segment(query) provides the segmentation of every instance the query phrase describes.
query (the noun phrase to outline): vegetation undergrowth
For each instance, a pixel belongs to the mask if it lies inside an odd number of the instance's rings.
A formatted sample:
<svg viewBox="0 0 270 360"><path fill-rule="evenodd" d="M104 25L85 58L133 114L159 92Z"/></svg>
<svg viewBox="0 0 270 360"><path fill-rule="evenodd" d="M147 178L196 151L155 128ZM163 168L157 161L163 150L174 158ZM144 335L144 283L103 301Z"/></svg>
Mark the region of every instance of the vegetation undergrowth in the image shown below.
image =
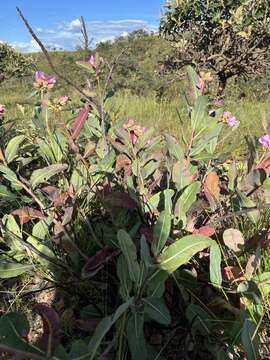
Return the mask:
<svg viewBox="0 0 270 360"><path fill-rule="evenodd" d="M225 145L230 136L238 134L242 125L233 114L222 106L215 107L200 86L202 79L191 66L187 68L189 85L184 104L178 113L185 113L186 121L180 135L157 134L153 127L144 127L133 120L119 122L112 101L113 92L110 86L112 67L104 58L93 54L89 59L76 62L88 79L81 89L80 106L70 108L70 99L65 94L55 97L56 78L36 71L31 110L19 105L20 116L29 126L14 127L6 120L7 109L1 104L0 171L1 175L0 196L1 207L0 214L0 283L3 300L0 321L0 352L7 357L26 359L174 359L178 356L194 359L244 359L255 359L264 354L264 344L269 341L269 265L267 260L269 236L270 162L269 154L270 140L268 125L259 140L246 136L247 161L234 160ZM33 314L41 315L43 329L38 337L33 330L37 321ZM33 308L24 309L25 298Z"/></svg>

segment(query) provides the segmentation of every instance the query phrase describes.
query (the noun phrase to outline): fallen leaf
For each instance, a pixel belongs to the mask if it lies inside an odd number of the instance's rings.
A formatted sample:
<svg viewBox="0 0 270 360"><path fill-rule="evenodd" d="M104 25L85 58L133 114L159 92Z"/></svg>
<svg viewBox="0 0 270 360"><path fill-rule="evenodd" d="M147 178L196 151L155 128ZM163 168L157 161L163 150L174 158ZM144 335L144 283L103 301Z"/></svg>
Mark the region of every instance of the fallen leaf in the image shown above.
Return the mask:
<svg viewBox="0 0 270 360"><path fill-rule="evenodd" d="M223 239L226 246L233 250L234 252L238 252L242 250L245 242L243 235L239 230L231 228L224 231L223 235Z"/></svg>

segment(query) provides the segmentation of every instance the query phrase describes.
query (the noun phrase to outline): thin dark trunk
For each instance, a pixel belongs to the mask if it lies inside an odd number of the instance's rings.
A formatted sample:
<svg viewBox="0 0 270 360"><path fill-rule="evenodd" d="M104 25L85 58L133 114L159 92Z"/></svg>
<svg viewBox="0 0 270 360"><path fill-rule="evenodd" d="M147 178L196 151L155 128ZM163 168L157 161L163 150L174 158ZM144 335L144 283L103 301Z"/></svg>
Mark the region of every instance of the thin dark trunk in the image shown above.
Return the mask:
<svg viewBox="0 0 270 360"><path fill-rule="evenodd" d="M224 94L227 83L228 78L223 73L218 75L218 82L219 80L218 86L218 90L217 94L219 98L223 98L224 96Z"/></svg>

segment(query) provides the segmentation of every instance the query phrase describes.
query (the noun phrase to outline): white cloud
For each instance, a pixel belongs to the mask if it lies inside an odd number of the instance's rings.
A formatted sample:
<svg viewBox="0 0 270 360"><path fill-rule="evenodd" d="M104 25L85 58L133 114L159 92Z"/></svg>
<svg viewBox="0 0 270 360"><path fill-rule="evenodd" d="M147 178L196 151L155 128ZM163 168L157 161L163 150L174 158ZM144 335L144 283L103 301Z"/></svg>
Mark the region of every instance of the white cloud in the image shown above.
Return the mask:
<svg viewBox="0 0 270 360"><path fill-rule="evenodd" d="M39 47L35 40L34 41L33 39L28 42L18 42L16 41L11 43L12 46L18 51L27 53L31 52L35 52L40 51Z"/></svg>
<svg viewBox="0 0 270 360"><path fill-rule="evenodd" d="M72 21L69 23L69 28L70 30L81 29L81 21L78 19L76 19Z"/></svg>
<svg viewBox="0 0 270 360"><path fill-rule="evenodd" d="M143 29L147 31L157 31L157 26L151 24L146 21L142 20L127 19L127 20L97 21L87 21L86 26L88 31L89 37L92 41L91 45L94 46L100 42L111 41L120 36L126 36L134 30ZM37 29L38 35L46 47L53 48L71 50L82 44L81 27L81 23L79 19L75 19L69 22L63 22L59 24L53 29L47 29L39 28ZM30 52L39 51L39 47L34 40L27 42L13 42L12 45L17 49L23 52Z"/></svg>

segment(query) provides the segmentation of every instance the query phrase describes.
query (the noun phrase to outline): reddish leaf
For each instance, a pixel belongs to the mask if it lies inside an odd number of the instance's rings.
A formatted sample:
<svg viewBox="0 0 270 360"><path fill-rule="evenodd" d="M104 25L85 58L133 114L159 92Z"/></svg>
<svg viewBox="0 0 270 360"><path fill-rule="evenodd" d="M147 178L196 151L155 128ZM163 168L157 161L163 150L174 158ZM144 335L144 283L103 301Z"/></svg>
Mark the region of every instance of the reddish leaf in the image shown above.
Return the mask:
<svg viewBox="0 0 270 360"><path fill-rule="evenodd" d="M218 206L217 202L218 202L220 194L219 178L216 172L212 172L208 174L204 183L204 192L207 199L210 205L212 210L215 210Z"/></svg>
<svg viewBox="0 0 270 360"><path fill-rule="evenodd" d="M136 202L132 199L130 197L128 193L117 191L116 192L112 192L109 194L104 198L105 202L109 207L114 208L135 209L136 207Z"/></svg>
<svg viewBox="0 0 270 360"><path fill-rule="evenodd" d="M80 134L82 128L88 117L88 115L90 111L90 107L89 106L85 106L87 107L82 108L78 114L73 125L72 130L72 139L77 139Z"/></svg>
<svg viewBox="0 0 270 360"><path fill-rule="evenodd" d="M68 224L72 219L73 213L73 206L70 206L65 208L63 217L62 221L62 225L64 226Z"/></svg>
<svg viewBox="0 0 270 360"><path fill-rule="evenodd" d="M260 258L257 256L253 254L248 259L245 270L245 277L248 279L250 279L253 275L258 267L260 263Z"/></svg>
<svg viewBox="0 0 270 360"><path fill-rule="evenodd" d="M77 328L81 330L85 331L91 334L92 332L93 334L98 324L100 323L101 319L95 318L91 319L84 320L80 319L79 319L75 321Z"/></svg>
<svg viewBox="0 0 270 360"><path fill-rule="evenodd" d="M70 196L68 192L65 192L61 193L59 189L57 187L53 186L47 186L43 188L42 187L42 191L46 193L48 196L48 197L53 203L55 207L61 207L65 205L69 196Z"/></svg>
<svg viewBox="0 0 270 360"><path fill-rule="evenodd" d="M268 157L264 159L256 166L256 169L262 169L268 174L266 175L270 175L270 158Z"/></svg>
<svg viewBox="0 0 270 360"><path fill-rule="evenodd" d="M54 309L50 307L45 303L39 303L34 306L34 311L38 313L41 317L43 322L43 333L39 341L39 345L42 350L46 351L47 357L51 357L55 349L59 345L61 338L61 330L60 319L58 315Z"/></svg>
<svg viewBox="0 0 270 360"><path fill-rule="evenodd" d="M132 163L130 159L127 155L123 154L121 154L116 157L116 162L115 171L118 172L122 170L123 168L125 175L127 175L127 176L131 174L131 165Z"/></svg>
<svg viewBox="0 0 270 360"><path fill-rule="evenodd" d="M215 234L215 228L214 228L210 226L203 226L198 229L194 229L193 234L198 234L208 236L210 237Z"/></svg>
<svg viewBox="0 0 270 360"><path fill-rule="evenodd" d="M223 269L222 273L224 281L229 281L229 282L241 279L241 278L243 274L240 268L236 266L228 266L224 268Z"/></svg>
<svg viewBox="0 0 270 360"><path fill-rule="evenodd" d="M25 208L18 209L12 212L12 214L19 217L20 225L22 225L32 220L37 219L45 219L46 217L42 212L33 208L29 207L23 207Z"/></svg>
<svg viewBox="0 0 270 360"><path fill-rule="evenodd" d="M145 225L142 225L139 230L141 236L142 234L146 239L147 241L151 243L153 240L153 229Z"/></svg>
<svg viewBox="0 0 270 360"><path fill-rule="evenodd" d="M89 259L84 266L82 270L82 273L83 277L93 276L94 275L102 269L106 263L119 254L119 251L114 251L114 252L107 246L104 247L104 248L100 250L93 256L89 258Z"/></svg>
<svg viewBox="0 0 270 360"><path fill-rule="evenodd" d="M115 139L110 139L111 144L120 152L123 152L125 150L126 146L117 138Z"/></svg>

